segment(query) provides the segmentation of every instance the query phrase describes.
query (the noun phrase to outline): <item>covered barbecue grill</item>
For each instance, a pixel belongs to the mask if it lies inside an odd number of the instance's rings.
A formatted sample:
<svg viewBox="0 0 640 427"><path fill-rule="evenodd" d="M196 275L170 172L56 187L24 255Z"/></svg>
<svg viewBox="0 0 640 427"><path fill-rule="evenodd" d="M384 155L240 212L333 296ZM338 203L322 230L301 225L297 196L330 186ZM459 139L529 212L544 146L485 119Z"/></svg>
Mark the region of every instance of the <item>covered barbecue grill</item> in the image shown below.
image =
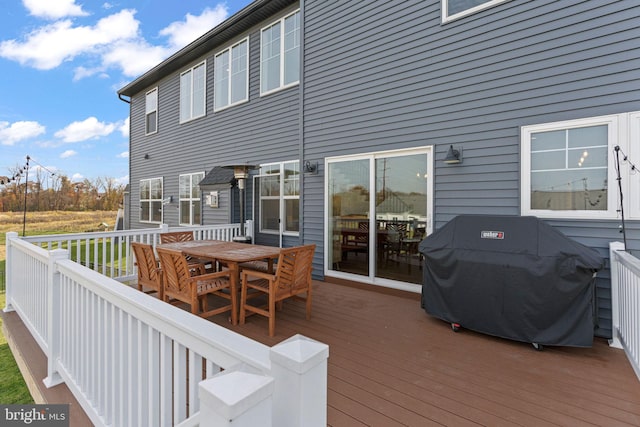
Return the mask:
<svg viewBox="0 0 640 427"><path fill-rule="evenodd" d="M457 325L486 334L531 343L537 348L543 345L556 345L586 347L593 345L595 272L603 267L603 259L596 251L572 240L548 224L535 217L473 215L463 215L455 218L420 243L419 248L424 257L422 304L427 313L451 323L454 330Z"/></svg>

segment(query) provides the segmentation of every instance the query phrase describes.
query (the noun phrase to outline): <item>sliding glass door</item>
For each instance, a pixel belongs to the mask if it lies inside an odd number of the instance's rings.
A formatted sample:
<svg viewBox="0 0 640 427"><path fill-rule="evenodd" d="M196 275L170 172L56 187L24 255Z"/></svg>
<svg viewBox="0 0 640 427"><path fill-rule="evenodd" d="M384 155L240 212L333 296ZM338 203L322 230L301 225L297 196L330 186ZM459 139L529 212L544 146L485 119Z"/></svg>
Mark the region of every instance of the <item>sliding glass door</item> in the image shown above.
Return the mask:
<svg viewBox="0 0 640 427"><path fill-rule="evenodd" d="M361 156L328 159L327 168L327 274L382 284L388 281L419 284L422 280L421 259L417 245L431 230L431 148L413 150L376 153Z"/></svg>

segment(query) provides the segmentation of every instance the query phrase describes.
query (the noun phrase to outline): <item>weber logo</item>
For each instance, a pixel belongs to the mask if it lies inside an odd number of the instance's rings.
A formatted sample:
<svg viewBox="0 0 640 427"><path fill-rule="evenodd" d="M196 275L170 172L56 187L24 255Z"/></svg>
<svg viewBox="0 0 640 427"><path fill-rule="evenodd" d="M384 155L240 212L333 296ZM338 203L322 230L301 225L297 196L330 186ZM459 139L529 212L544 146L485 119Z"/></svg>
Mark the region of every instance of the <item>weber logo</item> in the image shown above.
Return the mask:
<svg viewBox="0 0 640 427"><path fill-rule="evenodd" d="M484 239L497 239L501 240L504 239L504 232L500 231L481 231L481 238Z"/></svg>

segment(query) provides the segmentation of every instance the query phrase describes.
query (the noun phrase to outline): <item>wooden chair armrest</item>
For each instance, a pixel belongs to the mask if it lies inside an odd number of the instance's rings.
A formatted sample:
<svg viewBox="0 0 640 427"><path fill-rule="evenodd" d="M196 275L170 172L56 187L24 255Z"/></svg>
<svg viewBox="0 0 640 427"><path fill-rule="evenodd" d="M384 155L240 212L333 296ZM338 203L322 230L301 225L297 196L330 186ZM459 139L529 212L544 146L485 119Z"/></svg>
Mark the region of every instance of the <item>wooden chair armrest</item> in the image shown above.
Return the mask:
<svg viewBox="0 0 640 427"><path fill-rule="evenodd" d="M243 270L241 271L242 281L244 281L247 276L269 280L273 280L275 276L272 274L267 273L255 270Z"/></svg>

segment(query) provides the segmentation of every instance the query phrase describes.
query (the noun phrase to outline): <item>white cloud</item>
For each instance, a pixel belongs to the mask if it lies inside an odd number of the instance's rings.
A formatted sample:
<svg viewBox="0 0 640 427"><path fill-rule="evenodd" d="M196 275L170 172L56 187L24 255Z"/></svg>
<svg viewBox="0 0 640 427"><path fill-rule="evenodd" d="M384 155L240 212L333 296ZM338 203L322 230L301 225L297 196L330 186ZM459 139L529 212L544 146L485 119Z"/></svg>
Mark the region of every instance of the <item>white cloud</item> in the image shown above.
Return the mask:
<svg viewBox="0 0 640 427"><path fill-rule="evenodd" d="M82 10L81 6L75 4L75 0L48 0L44 1L40 0L23 0L23 4L28 10L31 15L42 18L51 19L57 19L69 16L85 16L89 14Z"/></svg>
<svg viewBox="0 0 640 427"><path fill-rule="evenodd" d="M162 36L168 36L170 47L174 49L179 49L192 42L225 20L228 15L228 7L224 4L218 4L215 9L205 8L201 15L197 16L187 14L184 21L177 21L162 29L159 34Z"/></svg>
<svg viewBox="0 0 640 427"><path fill-rule="evenodd" d="M78 26L74 27L71 20L61 20L35 30L27 35L24 41L8 40L0 43L0 56L39 69L45 70L52 69L58 66L64 61L69 61L82 54L94 54L108 48L119 41L137 37L139 25L139 21L134 18L136 11L127 9L101 19L93 26Z"/></svg>
<svg viewBox="0 0 640 427"><path fill-rule="evenodd" d="M56 132L54 136L61 139L65 142L69 143L78 142L99 138L110 134L117 128L116 124L100 122L94 117L90 117L85 120L73 122L63 129Z"/></svg>
<svg viewBox="0 0 640 427"><path fill-rule="evenodd" d="M72 175L71 180L73 182L77 182L85 180L83 175L79 173L76 173Z"/></svg>
<svg viewBox="0 0 640 427"><path fill-rule="evenodd" d="M102 60L104 68L112 67L116 67L121 69L124 75L131 77L136 77L158 64L173 52L165 47L151 45L141 38L135 40L121 40L113 44L108 51L103 53Z"/></svg>
<svg viewBox="0 0 640 427"><path fill-rule="evenodd" d="M119 128L119 130L121 133L123 137L128 139L130 134L130 117L127 117Z"/></svg>
<svg viewBox="0 0 640 427"><path fill-rule="evenodd" d="M117 178L114 178L115 183L121 185L127 185L129 182L129 175L125 175L125 176Z"/></svg>
<svg viewBox="0 0 640 427"><path fill-rule="evenodd" d="M126 152L123 152L117 155L116 157L121 158L129 158L129 151L124 151Z"/></svg>
<svg viewBox="0 0 640 427"><path fill-rule="evenodd" d="M45 127L34 121L19 121L11 124L8 122L0 121L0 144L12 146L17 142L36 137L44 133L45 133Z"/></svg>
<svg viewBox="0 0 640 427"><path fill-rule="evenodd" d="M71 157L77 154L77 152L73 150L65 150L59 157L63 159Z"/></svg>

